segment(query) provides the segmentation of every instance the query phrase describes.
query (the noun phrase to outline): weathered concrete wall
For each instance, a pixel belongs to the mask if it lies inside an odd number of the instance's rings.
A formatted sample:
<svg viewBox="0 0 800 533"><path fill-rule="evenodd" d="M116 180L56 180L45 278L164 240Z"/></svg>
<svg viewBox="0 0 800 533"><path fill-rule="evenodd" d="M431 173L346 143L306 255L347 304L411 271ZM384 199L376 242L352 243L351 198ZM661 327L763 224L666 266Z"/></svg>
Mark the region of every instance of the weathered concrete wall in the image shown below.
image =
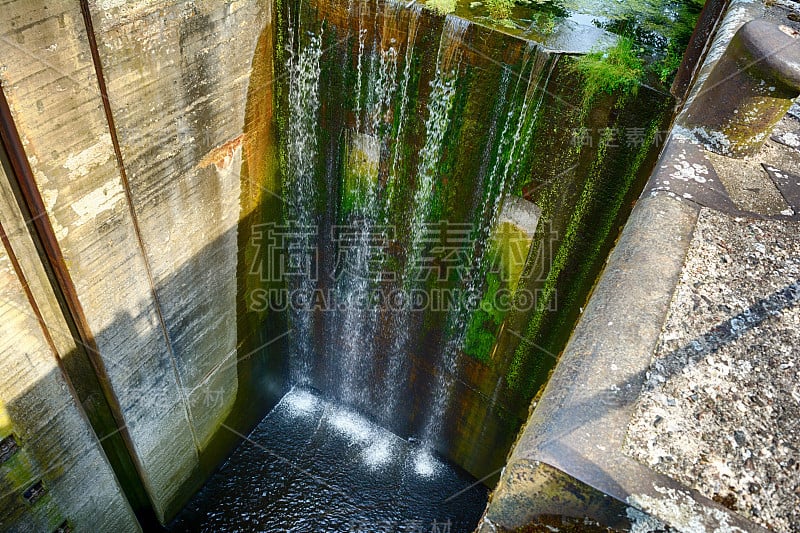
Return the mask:
<svg viewBox="0 0 800 533"><path fill-rule="evenodd" d="M264 94L249 87L256 46L268 26L269 6L265 0L213 2L158 2L13 0L0 2L0 80L64 261L63 265L77 297L70 312L76 313L110 387L108 393L130 438L140 474L160 521L168 519L209 470L202 457L237 399L237 269L240 258L237 226L244 213L240 213L242 143L248 144L252 153L260 140L244 139L246 101Z"/></svg>
<svg viewBox="0 0 800 533"><path fill-rule="evenodd" d="M236 276L237 244L235 228L239 218L241 147L249 75L256 41L265 22L264 2L158 2L133 2L91 2L91 11L123 160L130 184L131 203L139 224L139 234L174 357L178 381L189 405L189 417L198 446L204 448L236 397L236 326ZM204 400L209 391L224 391L223 400L209 407Z"/></svg>
<svg viewBox="0 0 800 533"><path fill-rule="evenodd" d="M25 225L23 217L10 193L4 170L0 166L0 222L3 244L0 248L0 440L11 439L19 446L15 453L4 454L0 466L0 529L17 531L49 532L66 523L75 531L139 531L139 526L96 436L60 363L60 358L74 354L76 347L54 297ZM46 492L32 503L24 495L40 481Z"/></svg>
<svg viewBox="0 0 800 533"><path fill-rule="evenodd" d="M197 451L187 410L174 370L175 364L161 325L148 274L148 268L140 248L113 149L79 5L70 1L53 2L13 2L3 7L5 18L3 49L3 85L26 151L88 323L96 342L147 477L146 482L161 512L197 461ZM164 400L161 412L146 409L142 397L155 395Z"/></svg>

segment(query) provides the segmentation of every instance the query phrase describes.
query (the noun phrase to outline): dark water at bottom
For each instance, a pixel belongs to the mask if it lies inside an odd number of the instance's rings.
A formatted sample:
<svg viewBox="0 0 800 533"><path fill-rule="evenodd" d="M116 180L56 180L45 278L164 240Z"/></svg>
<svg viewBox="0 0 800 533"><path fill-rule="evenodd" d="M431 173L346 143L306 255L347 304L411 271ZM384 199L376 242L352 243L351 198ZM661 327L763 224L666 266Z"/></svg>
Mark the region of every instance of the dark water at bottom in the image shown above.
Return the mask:
<svg viewBox="0 0 800 533"><path fill-rule="evenodd" d="M171 531L358 532L380 532L451 533L473 531L487 502L487 489L468 474L355 414L303 391L292 390L269 413L169 527Z"/></svg>

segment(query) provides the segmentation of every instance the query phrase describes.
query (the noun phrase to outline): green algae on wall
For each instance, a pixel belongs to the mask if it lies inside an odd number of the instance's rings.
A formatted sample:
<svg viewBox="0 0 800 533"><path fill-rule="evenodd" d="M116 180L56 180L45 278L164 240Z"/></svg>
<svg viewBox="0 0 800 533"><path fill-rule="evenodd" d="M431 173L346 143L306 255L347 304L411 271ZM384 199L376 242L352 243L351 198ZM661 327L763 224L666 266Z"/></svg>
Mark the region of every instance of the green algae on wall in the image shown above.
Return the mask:
<svg viewBox="0 0 800 533"><path fill-rule="evenodd" d="M437 386L453 388L435 447L481 478L501 463L538 387L544 380L555 359L539 360L531 342L557 353L612 239L614 222L625 216L626 200L636 197L635 177L644 172L652 146L614 146L612 129L660 123L662 96L646 88L623 99L620 87L596 89L588 99L580 76L575 76L575 59L547 52L534 44L488 28L424 10L413 16L412 10L386 4L355 4L334 0L282 6L280 18L288 23L277 30L284 49L276 52L276 108L281 178L290 175L289 92L292 74L286 63L301 58L314 39L321 37L318 84L319 103L308 189L315 198L309 217L318 227L318 289L337 288L335 262L343 244L326 239L337 224L370 222L393 230L381 262L386 277L363 285L373 288L412 288L428 294L467 289L477 289L477 309L466 313L462 297L443 296L455 310L426 308L398 323L386 309L375 315L375 329L368 342L375 352L354 370L371 377L363 389L364 409L401 436L419 433ZM311 358L310 385L337 396L347 338L360 332L325 337L338 328L336 314L314 311L310 316ZM533 240L495 227L503 199L513 194L539 205L543 214ZM402 342L405 374L382 387L401 387L392 419L381 419L379 386L390 367L381 354L397 351L396 332L401 325L409 334ZM457 255L481 259L468 278L449 265ZM591 145L575 144L575 132L584 127L595 137ZM450 247L451 230L464 231L468 239ZM441 114L441 131L431 136L433 112ZM517 307L506 308L500 300L505 293ZM531 294L536 294L533 308L520 305ZM364 209L374 198L377 215ZM367 113L380 101L378 114ZM423 223L433 224L421 234Z"/></svg>
<svg viewBox="0 0 800 533"><path fill-rule="evenodd" d="M510 387L531 396L546 382L547 375L554 362L553 354L558 354L564 345L605 257L616 237L618 227L623 223L631 206L625 203L635 200L659 149L659 132L669 114L671 102L652 95L637 99L622 94L613 105L618 117L613 127L603 129L597 141L597 150L580 197L575 205L546 277L538 304L526 328L524 341L516 348L507 376ZM638 138L636 145L623 147L619 135L635 129ZM630 117L647 117L646 128ZM553 312L551 302L557 297L557 312Z"/></svg>

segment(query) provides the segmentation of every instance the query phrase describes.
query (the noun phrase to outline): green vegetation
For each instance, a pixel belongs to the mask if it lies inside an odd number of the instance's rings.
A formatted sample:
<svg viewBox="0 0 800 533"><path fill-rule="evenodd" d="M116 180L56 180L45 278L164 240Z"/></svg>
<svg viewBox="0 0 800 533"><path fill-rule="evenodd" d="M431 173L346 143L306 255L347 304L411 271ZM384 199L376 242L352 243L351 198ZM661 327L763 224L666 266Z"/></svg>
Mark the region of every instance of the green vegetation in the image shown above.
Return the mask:
<svg viewBox="0 0 800 533"><path fill-rule="evenodd" d="M626 0L626 2L604 4L601 13L610 20L600 25L606 30L630 38L640 49L638 53L649 65L647 74L652 73L662 84L669 85L682 60L685 51L706 0ZM582 5L585 0L564 0L568 4Z"/></svg>
<svg viewBox="0 0 800 533"><path fill-rule="evenodd" d="M474 312L467 328L464 349L465 353L484 363L489 363L491 352L496 340L498 329L505 318L505 312L496 306L497 294L501 287L501 281L499 275L494 272L488 272L486 277L487 285L484 296L478 308Z"/></svg>
<svg viewBox="0 0 800 533"><path fill-rule="evenodd" d="M497 24L519 29L525 28L532 29L542 37L549 35L555 29L557 22L573 13L580 14L590 14L597 17L593 22L596 26L622 37L621 47L615 47L606 58L606 52L597 52L589 55L583 64L587 71L597 76L597 80L604 82L597 87L603 92L613 92L617 90L631 92L647 77L650 83L669 85L682 60L686 48L706 0L627 0L623 2L598 2L594 0L484 0L480 2L490 19ZM428 4L435 3L449 4L450 0L432 0ZM612 82L618 76L619 82Z"/></svg>
<svg viewBox="0 0 800 533"><path fill-rule="evenodd" d="M656 73L661 83L666 84L670 81L680 66L683 56L682 54L674 50L668 50L666 55L663 60L654 65L653 69Z"/></svg>
<svg viewBox="0 0 800 533"><path fill-rule="evenodd" d="M671 21L667 34L668 42L666 53L663 59L655 64L654 69L662 83L669 83L680 65L686 48L690 40L706 0L686 0L680 7L675 21Z"/></svg>
<svg viewBox="0 0 800 533"><path fill-rule="evenodd" d="M354 211L361 211L367 208L369 203L375 201L375 192L378 176L378 154L379 148L377 139L364 135L354 134L348 141L344 160L345 166L343 173L342 196L342 214L346 215Z"/></svg>
<svg viewBox="0 0 800 533"><path fill-rule="evenodd" d="M590 53L578 58L573 67L584 79L584 101L589 102L599 93L613 94L619 91L625 94L636 95L644 73L644 63L636 54L642 50L636 47L632 39L625 37L621 37L615 46L604 51Z"/></svg>
<svg viewBox="0 0 800 533"><path fill-rule="evenodd" d="M489 12L489 16L496 21L503 21L510 18L512 13L512 10L515 4L514 0L485 0L484 3Z"/></svg>
<svg viewBox="0 0 800 533"><path fill-rule="evenodd" d="M567 13L560 4L560 0L484 0L480 3L487 9L489 18L494 22L498 24L510 27L518 27L514 20L513 13L513 9L518 6L530 8L534 13L526 13L525 17L530 16L539 31L546 33L554 29L556 19L560 17L565 17Z"/></svg>
<svg viewBox="0 0 800 533"><path fill-rule="evenodd" d="M425 4L426 7L442 15L454 12L456 8L457 4L457 0L428 0Z"/></svg>

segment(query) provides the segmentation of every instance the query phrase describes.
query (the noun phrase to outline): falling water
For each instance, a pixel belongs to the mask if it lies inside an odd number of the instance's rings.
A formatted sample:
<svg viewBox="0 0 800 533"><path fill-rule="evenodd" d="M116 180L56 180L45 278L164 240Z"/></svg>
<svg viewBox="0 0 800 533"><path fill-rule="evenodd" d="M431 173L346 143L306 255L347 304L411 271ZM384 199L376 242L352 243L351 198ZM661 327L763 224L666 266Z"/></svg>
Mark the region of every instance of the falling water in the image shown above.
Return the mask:
<svg viewBox="0 0 800 533"><path fill-rule="evenodd" d="M408 101L408 91L411 75L411 67L419 19L422 9L421 5L416 3L407 8L409 18L402 79L400 83L401 90L398 123L388 184L389 193L387 197L387 213L391 208L391 204L394 198L395 187L401 155L400 148L402 144L405 124L408 113L407 105Z"/></svg>
<svg viewBox="0 0 800 533"><path fill-rule="evenodd" d="M388 217L396 189L395 185L398 179L398 170L406 118L408 114L408 93L411 74L411 67L419 19L422 8L420 4L414 4L407 8L402 8L402 4L388 4L396 17L402 11L393 12L400 9L408 15L403 72L399 87L400 92L398 124L394 140L394 147L391 166L388 179L383 222L388 225ZM402 378L403 364L406 359L405 347L408 341L408 318L405 312L395 310L390 313L392 328L392 342L389 352L386 356L386 365L384 375L385 398L381 404L381 415L383 420L388 421L392 419L405 382Z"/></svg>
<svg viewBox="0 0 800 533"><path fill-rule="evenodd" d="M427 419L423 432L423 442L432 444L441 428L455 383L458 358L464 342L468 323L476 306L485 280L488 252L491 236L502 208L503 200L516 172L512 167L520 160L520 155L527 149L536 120L543 101L547 85L556 63L552 60L545 77L544 68L550 57L537 53L537 48L530 44L523 59L521 72L515 87L512 102L519 102L517 95L524 90L521 105L513 105L509 108L493 167L484 188L484 193L480 209L472 218L479 221L479 227L472 241L469 257L473 258L467 277L461 284L465 286L464 295L449 313L446 322L447 340L444 344L440 358L441 384L433 389L431 406L427 413ZM526 82L523 75L532 61ZM503 157L507 149L508 155Z"/></svg>
<svg viewBox="0 0 800 533"><path fill-rule="evenodd" d="M438 166L442 145L449 121L449 116L455 93L455 83L457 66L453 68L459 46L469 25L468 21L448 15L441 37L438 55L436 76L432 82L428 105L428 116L425 124L426 138L420 157L417 173L417 186L414 196L410 230L411 234L407 264L403 281L404 292L408 294L417 283L417 267L422 250L425 228L429 214L435 180L438 176ZM382 405L384 418L390 417L395 410L406 381L401 375L402 363L407 353L411 324L411 310L406 306L392 311L392 337L386 375L386 396ZM401 109L400 124L402 129L411 55L412 36L416 33L416 13L413 17L413 30L409 29L409 41L406 53L406 61L402 92L403 104Z"/></svg>
<svg viewBox="0 0 800 533"><path fill-rule="evenodd" d="M353 126L343 132L344 149L341 218L348 235L339 235L334 286L335 317L330 332L333 336L330 379L335 381L332 392L347 404L375 412L383 421L391 424L409 379L404 370L416 321L410 306L390 310L387 336L381 329L381 312L369 299L372 290L383 285L384 238L379 231L388 221L399 179L414 182L407 218L409 226L404 267L398 285L407 296L422 284L419 268L440 180L442 150L451 123L468 20L447 15L440 37L435 70L425 106L424 137L413 175L406 175L402 160L407 124L415 110L408 108L414 74L414 49L422 7L388 2L371 13L367 2L355 0L349 7L358 13L357 48L354 69L355 90ZM503 67L498 95L493 104L493 119L475 185L484 193L474 202L472 219L478 221L469 253L475 259L461 288L461 294L479 295L485 283L487 249L504 197L518 169L514 166L531 141L533 127L543 96L542 82L548 57L531 44L523 57L520 76L514 84L511 69ZM314 174L318 151L320 102L318 84L320 75L321 35L310 35L307 45L295 52L295 34L288 34L288 132L284 149L286 218L299 229L291 253L296 264L308 262L307 254L315 246L316 232L307 230L316 224ZM457 362L473 307L464 299L446 315L444 341L438 357L439 382L434 386L422 433L424 442L431 446L439 432L454 384ZM308 308L292 312L293 381L308 386L312 368L312 314ZM388 338L388 354L382 367L376 364L377 338ZM306 276L291 287L310 295L317 287L314 277ZM405 42L395 42L402 22L405 27ZM377 22L382 14L384 27L382 33ZM369 385L380 378L381 386ZM384 373L376 379L378 368Z"/></svg>
<svg viewBox="0 0 800 533"><path fill-rule="evenodd" d="M318 85L320 73L321 35L311 35L305 48L296 56L294 49L294 34L290 31L287 45L289 85L288 96L289 107L288 135L285 149L284 184L285 218L291 230L290 261L293 265L310 265L316 238L314 208L315 200L314 172L317 153L318 115L320 104ZM291 337L291 376L294 382L304 384L308 382L312 365L311 322L312 318L310 309L294 309L290 318L293 333ZM309 272L305 272L297 279L292 279L290 288L310 297L315 288L316 282Z"/></svg>
<svg viewBox="0 0 800 533"><path fill-rule="evenodd" d="M366 116L364 121L357 120L361 130L351 134L348 141L345 184L346 194L354 195L355 201L346 226L351 240L345 250L339 250L339 255L345 260L346 268L337 279L337 295L343 309L338 336L340 341L339 387L341 398L350 405L358 405L370 399L364 392L376 344L379 311L369 300L368 295L381 280L380 257L380 246L376 246L376 225L384 211L378 176L381 150L381 145L385 140L380 127L385 115L391 107L396 88L397 52L395 46L384 46L376 36L370 55L366 77L367 94L364 109ZM362 77L361 62L364 50L364 31L360 29L358 77L360 84ZM360 96L357 111L361 111Z"/></svg>
<svg viewBox="0 0 800 533"><path fill-rule="evenodd" d="M356 127L356 131L360 131L361 111L362 79L362 67L367 29L363 27L363 14L365 6L365 2L358 0L358 44L356 88L355 94L356 96L356 107L355 111Z"/></svg>
<svg viewBox="0 0 800 533"><path fill-rule="evenodd" d="M457 58L464 35L470 23L466 20L453 16L447 16L442 33L437 61L437 68L428 105L428 116L425 124L426 138L425 143L420 153L420 161L417 171L417 185L413 200L413 212L411 222L411 237L409 255L407 261L407 282L414 283L416 274L415 269L421 254L425 227L429 217L435 180L439 177L438 170L442 145L450 121L449 117L456 90L456 75L458 66L453 64Z"/></svg>
<svg viewBox="0 0 800 533"><path fill-rule="evenodd" d="M366 397L363 393L366 380L369 362L374 351L378 317L377 310L370 305L368 294L379 280L379 273L373 268L377 251L373 241L375 237L374 222L378 212L378 189L377 168L379 156L379 141L375 136L353 133L348 143L348 159L358 159L358 168L364 173L355 175L353 180L356 184L354 206L345 230L348 234L345 239L340 239L339 256L345 261L337 281L337 299L342 309L339 334L340 346L338 353L340 360L338 367L341 377L339 383L341 397L347 404L359 406ZM348 162L348 172L357 165Z"/></svg>

